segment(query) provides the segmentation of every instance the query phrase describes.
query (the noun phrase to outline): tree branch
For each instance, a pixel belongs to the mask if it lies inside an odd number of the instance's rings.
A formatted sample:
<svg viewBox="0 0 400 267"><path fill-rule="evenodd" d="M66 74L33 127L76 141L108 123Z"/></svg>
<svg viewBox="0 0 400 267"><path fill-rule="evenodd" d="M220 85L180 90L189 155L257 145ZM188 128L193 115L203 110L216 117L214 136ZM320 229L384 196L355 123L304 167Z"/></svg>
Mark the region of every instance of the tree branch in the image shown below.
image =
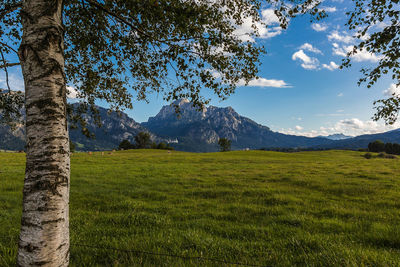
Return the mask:
<svg viewBox="0 0 400 267"><path fill-rule="evenodd" d="M154 38L153 37L144 32L134 25L121 16L110 10L105 7L97 2L92 0L86 0L88 3L92 5L117 19L121 22L129 26L136 31L140 33L140 34L150 38Z"/></svg>
<svg viewBox="0 0 400 267"><path fill-rule="evenodd" d="M9 94L11 92L10 85L9 86L9 81L8 70L6 65L7 65L6 61L4 57L2 49L0 49L0 54L3 62L5 74L6 76L6 83L8 90Z"/></svg>
<svg viewBox="0 0 400 267"><path fill-rule="evenodd" d="M9 49L18 55L18 54L17 50L16 50L9 45L5 43L1 42L0 41L0 45L3 46L7 47Z"/></svg>
<svg viewBox="0 0 400 267"><path fill-rule="evenodd" d="M186 41L194 39L195 38L189 37L191 38L175 38L167 39L169 38L164 39L160 39L145 32L127 20L123 17L110 10L103 5L94 0L86 0L88 3L99 9L103 11L109 15L115 18L122 23L130 27L141 35L145 36L153 40L163 43L169 44L170 41L175 42ZM205 37L201 37L205 39L209 39L210 38Z"/></svg>
<svg viewBox="0 0 400 267"><path fill-rule="evenodd" d="M19 63L5 63L7 64L0 65L0 68L8 67L7 68L9 67L18 66L21 64Z"/></svg>
<svg viewBox="0 0 400 267"><path fill-rule="evenodd" d="M2 9L0 11L0 19L1 19L8 14L18 9L19 8L21 8L23 4L22 1L21 2L17 2L17 3L6 6Z"/></svg>

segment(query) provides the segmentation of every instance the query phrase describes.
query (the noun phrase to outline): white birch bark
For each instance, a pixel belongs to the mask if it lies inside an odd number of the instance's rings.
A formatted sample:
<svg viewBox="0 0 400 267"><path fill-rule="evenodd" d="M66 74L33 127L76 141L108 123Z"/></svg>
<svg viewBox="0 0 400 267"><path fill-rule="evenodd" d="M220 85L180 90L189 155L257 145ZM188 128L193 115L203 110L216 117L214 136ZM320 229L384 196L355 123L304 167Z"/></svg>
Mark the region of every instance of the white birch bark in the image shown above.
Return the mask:
<svg viewBox="0 0 400 267"><path fill-rule="evenodd" d="M66 116L66 83L64 69L62 11L63 4L61 0L24 0L21 14L23 26L23 36L21 45L19 49L19 55L25 83L26 128L27 152L26 172L23 193L23 211L17 262L17 266L69 266L69 180L70 174L69 143Z"/></svg>

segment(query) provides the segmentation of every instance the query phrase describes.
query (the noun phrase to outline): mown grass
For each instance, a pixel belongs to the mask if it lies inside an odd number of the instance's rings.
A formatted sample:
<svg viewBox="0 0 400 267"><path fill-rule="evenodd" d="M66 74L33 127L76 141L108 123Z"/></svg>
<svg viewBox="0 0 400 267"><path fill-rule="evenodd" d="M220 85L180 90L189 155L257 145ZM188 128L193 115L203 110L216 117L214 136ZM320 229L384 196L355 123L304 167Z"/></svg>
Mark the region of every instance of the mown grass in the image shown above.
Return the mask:
<svg viewBox="0 0 400 267"><path fill-rule="evenodd" d="M71 194L70 212L71 244L71 266L223 266L223 263L193 259L185 259L132 252L85 247L84 245L196 257L216 258L227 261L266 266L289 266L298 265L321 266L398 266L400 262L400 159L366 159L362 157L363 153L346 151L305 152L292 154L258 151L200 154L149 150L132 150L103 155L99 153L76 153L72 157ZM15 265L21 209L22 189L24 170L24 153L0 153L0 266Z"/></svg>

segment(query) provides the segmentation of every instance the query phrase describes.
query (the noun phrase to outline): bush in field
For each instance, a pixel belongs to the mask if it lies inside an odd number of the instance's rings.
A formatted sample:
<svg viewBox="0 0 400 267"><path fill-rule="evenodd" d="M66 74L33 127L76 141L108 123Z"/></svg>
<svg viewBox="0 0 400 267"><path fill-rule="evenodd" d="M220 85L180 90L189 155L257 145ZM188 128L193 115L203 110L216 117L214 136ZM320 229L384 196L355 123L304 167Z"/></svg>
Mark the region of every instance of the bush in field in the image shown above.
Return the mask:
<svg viewBox="0 0 400 267"><path fill-rule="evenodd" d="M173 150L175 149L168 144L166 144L162 142L157 145L157 149L168 150Z"/></svg>
<svg viewBox="0 0 400 267"><path fill-rule="evenodd" d="M367 159L371 159L372 158L372 154L368 152L369 153L364 154L364 157Z"/></svg>
<svg viewBox="0 0 400 267"><path fill-rule="evenodd" d="M134 145L127 140L126 139L124 140L120 143L118 148L119 150L123 150L134 149L135 147Z"/></svg>
<svg viewBox="0 0 400 267"><path fill-rule="evenodd" d="M385 150L385 145L382 141L378 140L375 141L370 143L369 142L368 148L370 152L384 152Z"/></svg>
<svg viewBox="0 0 400 267"><path fill-rule="evenodd" d="M218 143L220 147L220 151L222 152L226 152L231 150L231 140L230 140L226 138L220 138L218 142Z"/></svg>
<svg viewBox="0 0 400 267"><path fill-rule="evenodd" d="M393 159L398 158L394 155L385 153L386 152L382 152L378 154L379 159L380 158Z"/></svg>

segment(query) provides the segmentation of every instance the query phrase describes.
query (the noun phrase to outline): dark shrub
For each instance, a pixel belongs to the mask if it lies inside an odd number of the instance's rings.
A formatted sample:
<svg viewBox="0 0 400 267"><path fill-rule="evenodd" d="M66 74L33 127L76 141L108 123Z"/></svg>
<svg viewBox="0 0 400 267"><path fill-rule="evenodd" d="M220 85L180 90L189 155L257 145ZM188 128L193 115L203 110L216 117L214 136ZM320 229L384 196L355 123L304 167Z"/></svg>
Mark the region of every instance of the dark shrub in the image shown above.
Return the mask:
<svg viewBox="0 0 400 267"><path fill-rule="evenodd" d="M395 159L397 158L396 156L391 154L387 154L383 152L382 152L378 154L378 157L381 158L391 159Z"/></svg>
<svg viewBox="0 0 400 267"><path fill-rule="evenodd" d="M380 152L382 153L379 153L377 157L382 158L386 158L387 154L384 152Z"/></svg>
<svg viewBox="0 0 400 267"><path fill-rule="evenodd" d="M171 144L166 144L162 142L157 145L157 149L168 150L174 150L174 148L169 145Z"/></svg>
<svg viewBox="0 0 400 267"><path fill-rule="evenodd" d="M135 148L133 144L132 144L127 140L126 139L122 141L119 145L118 149L120 150L124 150L133 149Z"/></svg>
<svg viewBox="0 0 400 267"><path fill-rule="evenodd" d="M157 149L167 149L167 144L166 144L162 142L158 144Z"/></svg>
<svg viewBox="0 0 400 267"><path fill-rule="evenodd" d="M372 154L368 152L369 153L364 154L364 157L367 159L371 159L372 158Z"/></svg>

